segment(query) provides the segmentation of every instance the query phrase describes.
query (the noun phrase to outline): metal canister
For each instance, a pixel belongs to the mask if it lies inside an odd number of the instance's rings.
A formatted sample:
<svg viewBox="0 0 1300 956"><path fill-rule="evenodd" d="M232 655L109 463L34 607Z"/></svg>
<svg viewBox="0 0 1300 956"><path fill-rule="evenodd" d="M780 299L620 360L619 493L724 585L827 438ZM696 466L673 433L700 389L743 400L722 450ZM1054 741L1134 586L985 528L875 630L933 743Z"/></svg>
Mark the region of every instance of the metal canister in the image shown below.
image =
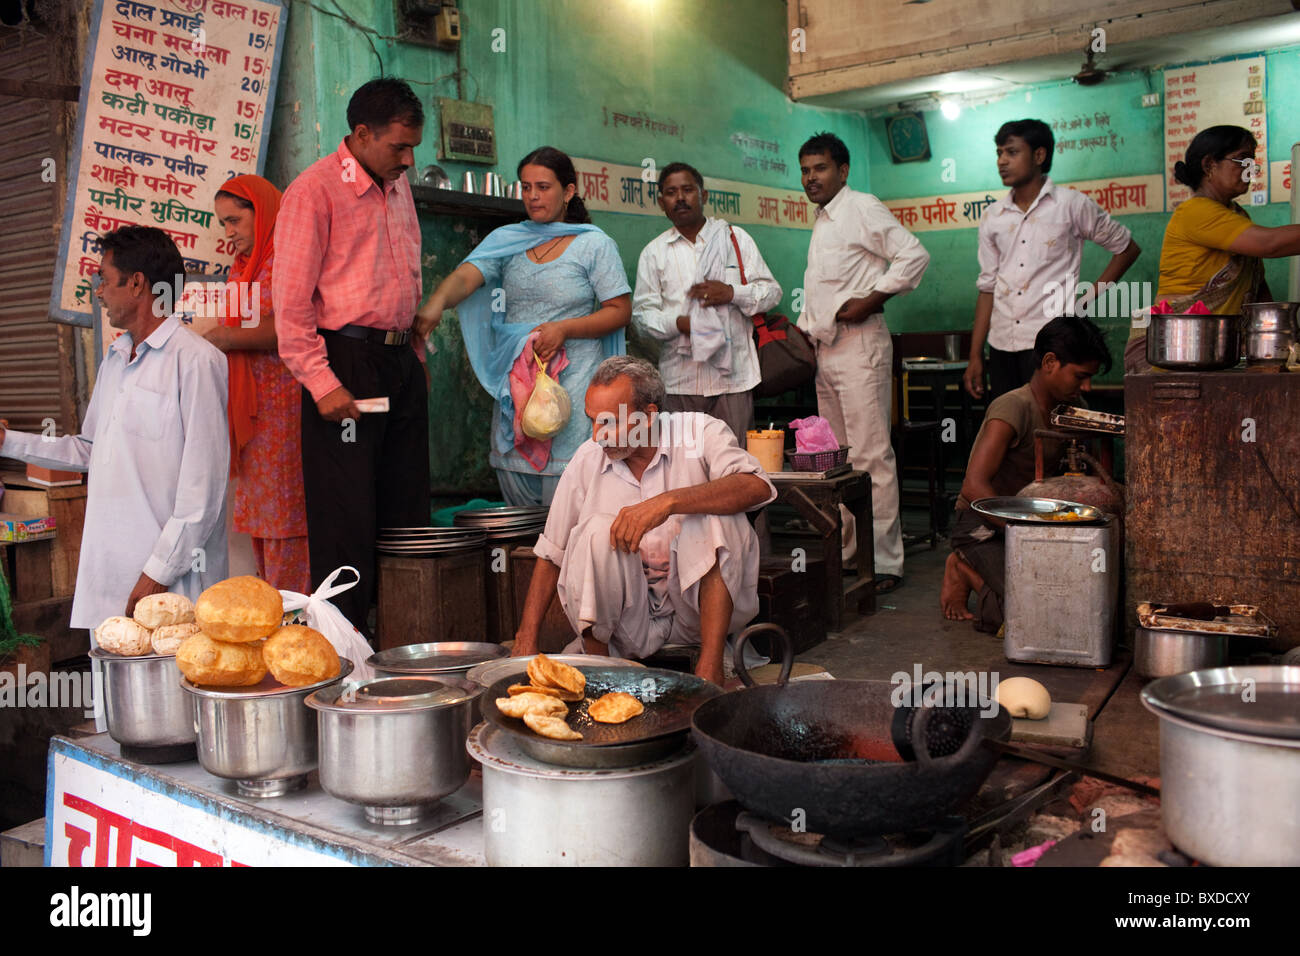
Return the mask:
<svg viewBox="0 0 1300 956"><path fill-rule="evenodd" d="M695 806L697 750L689 742L677 753L646 765L612 769L576 769L545 764L527 755L503 731L482 723L471 732L466 748L481 765L483 778L483 831L485 859L490 866L686 866L689 861L689 829Z"/></svg>

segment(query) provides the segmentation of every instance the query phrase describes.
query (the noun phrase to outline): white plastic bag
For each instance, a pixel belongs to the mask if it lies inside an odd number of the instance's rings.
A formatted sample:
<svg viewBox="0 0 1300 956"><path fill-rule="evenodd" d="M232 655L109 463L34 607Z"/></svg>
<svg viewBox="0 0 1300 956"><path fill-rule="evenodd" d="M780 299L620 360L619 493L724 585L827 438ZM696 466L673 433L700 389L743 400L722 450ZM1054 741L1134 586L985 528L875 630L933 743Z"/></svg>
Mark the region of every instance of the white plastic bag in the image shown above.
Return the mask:
<svg viewBox="0 0 1300 956"><path fill-rule="evenodd" d="M536 358L539 367L535 386L521 416L521 427L526 436L539 440L548 440L560 433L571 418L571 400L567 391L554 379L547 374L545 364Z"/></svg>
<svg viewBox="0 0 1300 956"><path fill-rule="evenodd" d="M370 644L342 613L330 602L330 598L355 586L359 581L359 573L352 566L344 566L337 569L323 581L320 587L310 596L291 591L281 590L284 611L288 613L301 610L304 624L318 631L327 638L340 656L353 662L354 667L346 681L357 682L372 679L375 673L365 662L373 653ZM356 575L354 581L336 585L336 579L346 570Z"/></svg>

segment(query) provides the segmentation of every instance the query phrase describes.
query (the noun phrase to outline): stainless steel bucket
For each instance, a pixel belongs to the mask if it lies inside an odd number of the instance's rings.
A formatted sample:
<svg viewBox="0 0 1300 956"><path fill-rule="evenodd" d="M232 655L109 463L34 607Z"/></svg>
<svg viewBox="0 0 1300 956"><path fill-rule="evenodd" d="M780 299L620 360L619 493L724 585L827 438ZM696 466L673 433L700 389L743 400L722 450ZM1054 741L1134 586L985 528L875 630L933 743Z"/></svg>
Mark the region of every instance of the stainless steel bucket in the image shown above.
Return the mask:
<svg viewBox="0 0 1300 956"><path fill-rule="evenodd" d="M89 656L102 664L104 703L109 736L124 748L171 748L194 744L196 737L193 703L180 686L181 676L172 655L150 655L134 657L119 656L96 647L89 650ZM177 759L193 759L193 754L189 753Z"/></svg>
<svg viewBox="0 0 1300 956"><path fill-rule="evenodd" d="M1135 632L1134 665L1139 676L1147 678L1159 678L1222 665L1228 660L1228 635L1219 633L1206 633L1172 630L1160 630L1138 627Z"/></svg>

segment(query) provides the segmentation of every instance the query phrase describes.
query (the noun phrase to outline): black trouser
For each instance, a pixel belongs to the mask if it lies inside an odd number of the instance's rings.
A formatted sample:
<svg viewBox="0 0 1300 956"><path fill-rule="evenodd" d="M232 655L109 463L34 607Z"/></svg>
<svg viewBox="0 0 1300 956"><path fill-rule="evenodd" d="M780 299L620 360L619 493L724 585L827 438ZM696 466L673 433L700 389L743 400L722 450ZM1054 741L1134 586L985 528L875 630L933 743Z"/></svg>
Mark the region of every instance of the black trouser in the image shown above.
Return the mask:
<svg viewBox="0 0 1300 956"><path fill-rule="evenodd" d="M1035 368L1032 349L1012 352L1003 351L990 346L988 359L986 364L989 380L989 389L986 402L991 402L1002 394L1026 384L1030 381Z"/></svg>
<svg viewBox="0 0 1300 956"><path fill-rule="evenodd" d="M333 423L322 419L309 392L304 388L302 423L303 466L312 584L314 590L337 568L346 564L356 568L361 579L356 586L331 600L367 638L367 617L376 589L375 541L378 528L400 526L428 526L430 505L427 384L424 371L411 347L375 344L322 330L331 370L355 398L389 397L390 412L364 414L354 423Z"/></svg>

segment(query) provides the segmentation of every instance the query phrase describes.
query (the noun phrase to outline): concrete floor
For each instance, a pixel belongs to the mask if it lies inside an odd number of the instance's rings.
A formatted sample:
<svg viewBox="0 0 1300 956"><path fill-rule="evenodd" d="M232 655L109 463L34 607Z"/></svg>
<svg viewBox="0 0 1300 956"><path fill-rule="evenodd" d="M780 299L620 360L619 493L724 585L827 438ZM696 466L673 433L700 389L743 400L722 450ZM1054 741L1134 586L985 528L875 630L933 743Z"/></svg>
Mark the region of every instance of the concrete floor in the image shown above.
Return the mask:
<svg viewBox="0 0 1300 956"><path fill-rule="evenodd" d="M907 546L904 586L890 594L880 596L876 613L862 617L850 611L840 632L828 634L826 641L798 656L797 660L822 666L836 678L888 680L899 670L910 674L918 663L924 671L997 671L1001 679L1022 673L1045 684L1056 700L1072 700L1069 689L1086 677L1078 668L1014 665L1005 660L1000 639L975 631L969 622L949 622L940 613L938 598L944 564L950 551L944 540L932 551L923 542ZM1092 748L1083 761L1094 768L1126 776L1159 776L1158 721L1139 702L1138 694L1144 683L1131 669L1121 678L1118 670L1098 676L1097 687L1118 685L1106 697L1104 689L1092 691L1103 704L1094 721ZM904 511L904 529L920 533L926 518L922 512ZM1127 668L1127 656L1112 667Z"/></svg>

